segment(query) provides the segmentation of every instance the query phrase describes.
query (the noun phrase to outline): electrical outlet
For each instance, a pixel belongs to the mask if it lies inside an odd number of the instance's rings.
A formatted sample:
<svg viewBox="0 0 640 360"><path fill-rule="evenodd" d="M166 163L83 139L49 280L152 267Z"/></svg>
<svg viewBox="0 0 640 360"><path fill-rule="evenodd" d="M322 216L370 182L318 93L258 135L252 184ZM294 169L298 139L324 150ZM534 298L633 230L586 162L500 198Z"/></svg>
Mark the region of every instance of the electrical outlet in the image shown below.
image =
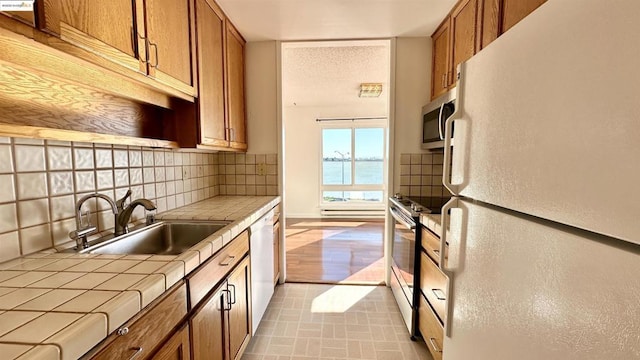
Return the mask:
<svg viewBox="0 0 640 360"><path fill-rule="evenodd" d="M262 176L266 175L266 164L264 163L260 163L256 165L256 171L257 175L262 175Z"/></svg>

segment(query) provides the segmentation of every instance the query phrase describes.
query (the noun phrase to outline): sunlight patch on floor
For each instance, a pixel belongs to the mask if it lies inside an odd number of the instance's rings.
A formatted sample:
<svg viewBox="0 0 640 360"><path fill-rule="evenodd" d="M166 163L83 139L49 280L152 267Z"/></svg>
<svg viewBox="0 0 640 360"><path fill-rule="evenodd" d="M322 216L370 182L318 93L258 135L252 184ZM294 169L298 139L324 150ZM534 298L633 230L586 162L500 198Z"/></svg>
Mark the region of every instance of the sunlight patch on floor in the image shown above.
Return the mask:
<svg viewBox="0 0 640 360"><path fill-rule="evenodd" d="M344 313L376 289L376 286L334 286L322 294L314 298L311 305L311 313Z"/></svg>
<svg viewBox="0 0 640 360"><path fill-rule="evenodd" d="M286 226L295 227L328 227L335 226L344 227L357 227L362 226L367 224L366 222L352 221L302 221Z"/></svg>

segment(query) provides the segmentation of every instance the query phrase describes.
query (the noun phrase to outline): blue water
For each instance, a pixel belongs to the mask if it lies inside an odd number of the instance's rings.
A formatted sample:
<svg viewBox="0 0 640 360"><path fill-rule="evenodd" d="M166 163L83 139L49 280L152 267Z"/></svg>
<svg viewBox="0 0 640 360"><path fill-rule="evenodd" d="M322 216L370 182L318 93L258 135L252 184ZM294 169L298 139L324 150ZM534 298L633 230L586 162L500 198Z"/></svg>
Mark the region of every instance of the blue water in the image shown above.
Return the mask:
<svg viewBox="0 0 640 360"><path fill-rule="evenodd" d="M383 161L361 161L355 160L355 185L370 185L383 184ZM323 181L324 185L330 185L351 184L352 178L350 161L323 161ZM351 200L382 201L383 191L327 191L323 193L324 201L342 201Z"/></svg>

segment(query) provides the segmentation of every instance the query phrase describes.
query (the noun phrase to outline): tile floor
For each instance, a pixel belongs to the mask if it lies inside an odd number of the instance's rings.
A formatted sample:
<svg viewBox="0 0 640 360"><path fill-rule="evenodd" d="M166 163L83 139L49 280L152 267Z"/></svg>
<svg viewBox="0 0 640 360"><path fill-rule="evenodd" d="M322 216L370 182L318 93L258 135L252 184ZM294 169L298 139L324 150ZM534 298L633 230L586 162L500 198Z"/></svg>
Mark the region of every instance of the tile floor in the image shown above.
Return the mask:
<svg viewBox="0 0 640 360"><path fill-rule="evenodd" d="M288 283L277 287L274 295L257 332L246 350L242 360L350 359L395 360L432 360L424 343L420 340L414 342L410 341L409 336L390 289L382 286L329 285L317 284L294 284Z"/></svg>

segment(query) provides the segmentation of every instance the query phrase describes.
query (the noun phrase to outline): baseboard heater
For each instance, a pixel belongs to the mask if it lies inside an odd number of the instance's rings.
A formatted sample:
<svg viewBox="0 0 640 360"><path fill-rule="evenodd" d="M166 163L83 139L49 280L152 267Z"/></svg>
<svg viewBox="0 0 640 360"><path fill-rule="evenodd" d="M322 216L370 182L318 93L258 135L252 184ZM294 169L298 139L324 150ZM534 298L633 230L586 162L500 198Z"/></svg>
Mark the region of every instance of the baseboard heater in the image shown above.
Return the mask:
<svg viewBox="0 0 640 360"><path fill-rule="evenodd" d="M321 209L321 216L326 217L350 217L373 218L381 218L385 216L385 209Z"/></svg>

